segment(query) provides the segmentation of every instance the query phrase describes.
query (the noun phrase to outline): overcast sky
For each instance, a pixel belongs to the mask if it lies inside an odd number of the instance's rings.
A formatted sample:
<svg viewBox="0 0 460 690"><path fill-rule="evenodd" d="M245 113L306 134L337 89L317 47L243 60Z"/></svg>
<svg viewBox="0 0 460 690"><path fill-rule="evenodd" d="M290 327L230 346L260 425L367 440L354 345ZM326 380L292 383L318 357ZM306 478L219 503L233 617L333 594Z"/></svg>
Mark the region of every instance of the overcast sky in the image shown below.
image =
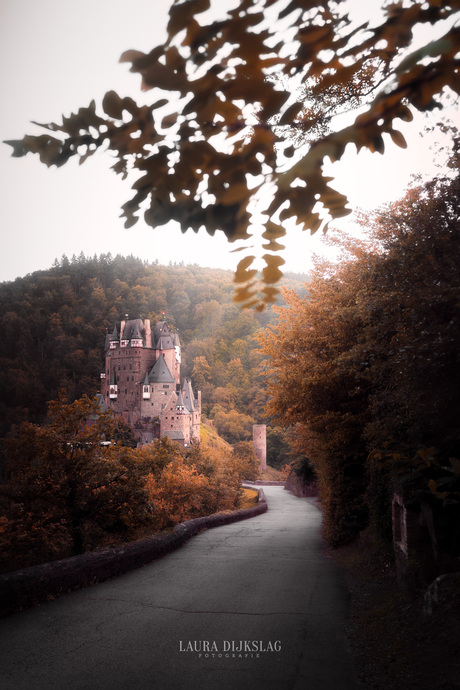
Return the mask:
<svg viewBox="0 0 460 690"><path fill-rule="evenodd" d="M114 89L120 94L148 100L149 94L140 95L138 75L129 74L129 65L118 63L123 50L134 48L147 52L164 38L170 0L79 0L77 4L58 0L0 0L0 82L1 86L0 139L20 139L25 133L37 133L29 121L47 122L54 121L95 99L99 104L106 90ZM148 261L198 263L204 266L234 268L241 255L231 253L232 246L221 236L210 237L204 232L182 234L174 225L152 230L140 220L131 230L124 230L119 208L131 195L129 181L123 181L110 170L111 162L108 156L96 154L81 166L74 160L62 168L47 168L31 155L21 159L12 159L9 146L0 143L0 178L1 188L0 221L2 244L0 255L0 281L10 280L36 270L49 268L61 255L113 253L132 254ZM432 166L433 158L429 140L406 126L400 128L409 140L409 149L404 151L390 145L391 154L350 154L332 169L337 181L334 186L347 194L353 206L369 209L401 196L409 181L411 173L425 172ZM285 270L308 271L312 251L320 249L320 239L295 230L289 235ZM369 8L369 0L355 0L356 4Z"/></svg>

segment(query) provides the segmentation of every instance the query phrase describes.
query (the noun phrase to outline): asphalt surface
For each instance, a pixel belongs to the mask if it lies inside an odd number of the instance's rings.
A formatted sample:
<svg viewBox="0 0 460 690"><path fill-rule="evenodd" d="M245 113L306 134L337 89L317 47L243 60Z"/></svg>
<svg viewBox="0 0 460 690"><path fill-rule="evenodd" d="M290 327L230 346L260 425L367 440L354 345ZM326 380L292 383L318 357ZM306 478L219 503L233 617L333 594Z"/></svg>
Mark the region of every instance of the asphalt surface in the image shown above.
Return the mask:
<svg viewBox="0 0 460 690"><path fill-rule="evenodd" d="M338 568L324 556L320 533L321 515L313 500L295 497L280 487L264 487L269 511L258 517L203 532L177 551L138 570L9 617L0 621L0 690L196 690L354 690L357 686L344 632L347 613L346 591Z"/></svg>

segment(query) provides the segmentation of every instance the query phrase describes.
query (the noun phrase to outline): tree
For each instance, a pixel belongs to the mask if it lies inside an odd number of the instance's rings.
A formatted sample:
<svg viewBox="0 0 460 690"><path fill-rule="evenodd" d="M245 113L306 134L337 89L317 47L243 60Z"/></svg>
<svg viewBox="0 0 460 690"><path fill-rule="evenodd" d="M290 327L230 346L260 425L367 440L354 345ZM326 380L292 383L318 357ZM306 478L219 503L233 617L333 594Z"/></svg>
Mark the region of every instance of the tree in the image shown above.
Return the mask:
<svg viewBox="0 0 460 690"><path fill-rule="evenodd" d="M333 268L321 262L316 268L309 286L309 295L302 299L293 291L285 291L286 308L275 308L279 313L278 321L259 334L258 339L267 358L267 370L268 414L284 426L294 426L297 438L296 450L312 459L318 478L324 515L324 534L330 543L335 544L351 541L366 524L365 481L366 446L360 431L365 420L367 393L366 381L360 384L360 374L342 362L344 354L355 348L360 329L359 316L353 308L358 287L353 275L353 264L335 270L335 275L330 275Z"/></svg>
<svg viewBox="0 0 460 690"><path fill-rule="evenodd" d="M319 263L309 287L309 297L302 299L292 291L286 294L288 309L279 309L280 321L258 337L269 363L268 380L269 412L285 424L297 425L297 447L310 458L317 473L324 510L325 536L333 543L348 541L367 525L368 515L374 528L384 539L391 540L391 500L395 482L408 475L417 501L422 496L434 505L435 523L440 530L439 543L450 553L457 553L460 500L458 481L460 450L458 388L460 384L457 343L460 336L458 315L460 246L458 242L460 181L457 165L452 165L455 173L410 190L400 202L378 210L371 219L361 218L368 237L359 240L338 234L336 241L344 252L338 264Z"/></svg>
<svg viewBox="0 0 460 690"><path fill-rule="evenodd" d="M240 441L246 441L251 438L252 428L255 421L251 416L240 413L233 408L227 412L219 405L215 405L211 411L211 415L218 433L226 440L230 443L236 443Z"/></svg>
<svg viewBox="0 0 460 690"><path fill-rule="evenodd" d="M103 441L110 440L114 427L114 421L108 414L101 414L97 401L85 397L69 404L63 394L48 404L48 424L41 426L24 422L16 437L5 441L6 471L7 479L1 488L0 501L6 521L0 537L5 551L21 562L21 558L43 561L78 553L93 548L109 535L118 534L129 536L139 526L149 521L149 511L141 464L137 462L131 448L101 445Z"/></svg>
<svg viewBox="0 0 460 690"><path fill-rule="evenodd" d="M357 24L350 19L345 3L322 0L242 0L220 20L206 14L200 25L197 17L211 8L210 0L176 0L171 4L167 41L146 54L130 49L121 56L142 79L141 89L154 90L151 105L141 105L110 90L103 99L100 111L94 102L58 123L42 125L48 132L11 142L14 157L36 152L44 164L61 166L75 155L83 162L101 147L116 154L115 171L125 177L132 166L136 173L133 196L123 207L126 228L134 225L141 210L147 224L155 227L175 219L183 230L204 228L211 234L222 230L230 241L249 239L253 227L262 222L265 267L259 277L252 254L242 258L235 273L237 302L260 309L275 300L283 259L276 253L283 248L279 240L285 235L285 221L292 220L313 233L327 226L327 217L338 218L349 213L346 196L332 188L322 169L325 159L340 160L348 144L383 154L386 135L397 145L406 147L404 137L395 126L395 120L411 121L414 109L425 112L441 106L446 91L459 94L458 56L460 28L453 23L460 6L459 0L385 3L382 22ZM365 107L352 124L332 132L332 119L339 108L351 108ZM414 31L429 26L439 26L445 34L419 48L414 48ZM305 146L296 151L292 144L292 133L301 131Z"/></svg>
<svg viewBox="0 0 460 690"><path fill-rule="evenodd" d="M146 479L147 493L153 509L156 530L177 524L185 520L207 513L206 509L211 491L209 479L203 475L198 473L193 465L186 465L180 460L176 460L169 463L162 472L160 477L156 479L153 474L149 474Z"/></svg>
<svg viewBox="0 0 460 690"><path fill-rule="evenodd" d="M256 455L252 441L241 441L233 445L233 463L238 469L242 481L243 480L249 480L256 481L259 474L259 461Z"/></svg>

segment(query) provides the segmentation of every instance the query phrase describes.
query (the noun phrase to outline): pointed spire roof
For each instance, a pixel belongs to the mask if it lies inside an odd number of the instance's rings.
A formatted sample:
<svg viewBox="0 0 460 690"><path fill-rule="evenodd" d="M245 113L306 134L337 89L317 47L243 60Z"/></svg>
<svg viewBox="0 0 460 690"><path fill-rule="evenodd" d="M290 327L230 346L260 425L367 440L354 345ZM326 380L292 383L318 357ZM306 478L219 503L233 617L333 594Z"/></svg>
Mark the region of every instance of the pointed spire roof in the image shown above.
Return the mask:
<svg viewBox="0 0 460 690"><path fill-rule="evenodd" d="M146 373L144 378L143 385L149 385L149 375L150 374Z"/></svg>
<svg viewBox="0 0 460 690"><path fill-rule="evenodd" d="M111 336L110 335L110 340L113 341L117 341L119 340L117 328L118 327L114 326L114 329Z"/></svg>
<svg viewBox="0 0 460 690"><path fill-rule="evenodd" d="M100 410L101 414L107 412L109 408L108 408L103 395L101 393L97 393L95 397L99 405ZM90 415L90 418L97 418L98 414L93 414L95 415Z"/></svg>
<svg viewBox="0 0 460 690"><path fill-rule="evenodd" d="M131 319L126 321L125 325L123 329L123 340L130 341L132 339L143 340L144 325L142 319Z"/></svg>
<svg viewBox="0 0 460 690"><path fill-rule="evenodd" d="M154 342L156 343L159 339L162 336L166 335L170 335L169 330L165 321L161 321L156 323L153 334L154 336Z"/></svg>
<svg viewBox="0 0 460 690"><path fill-rule="evenodd" d="M174 383L175 380L170 371L166 363L164 358L160 356L156 361L151 370L149 374L149 382L154 383Z"/></svg>
<svg viewBox="0 0 460 690"><path fill-rule="evenodd" d="M142 339L142 335L140 331L140 326L138 322L139 321L136 321L133 328L131 335L131 339Z"/></svg>
<svg viewBox="0 0 460 690"><path fill-rule="evenodd" d="M113 369L112 374L110 381L110 385L117 385L117 381L115 369L114 371Z"/></svg>
<svg viewBox="0 0 460 690"><path fill-rule="evenodd" d="M184 403L182 393L182 391L180 391L177 400L176 407L184 407Z"/></svg>
<svg viewBox="0 0 460 690"><path fill-rule="evenodd" d="M173 340L171 336L172 335L161 335L157 342L156 348L160 350L165 350L174 348Z"/></svg>
<svg viewBox="0 0 460 690"><path fill-rule="evenodd" d="M183 385L182 392L184 404L190 411L194 411L196 409L195 406L194 397L190 381L186 378Z"/></svg>

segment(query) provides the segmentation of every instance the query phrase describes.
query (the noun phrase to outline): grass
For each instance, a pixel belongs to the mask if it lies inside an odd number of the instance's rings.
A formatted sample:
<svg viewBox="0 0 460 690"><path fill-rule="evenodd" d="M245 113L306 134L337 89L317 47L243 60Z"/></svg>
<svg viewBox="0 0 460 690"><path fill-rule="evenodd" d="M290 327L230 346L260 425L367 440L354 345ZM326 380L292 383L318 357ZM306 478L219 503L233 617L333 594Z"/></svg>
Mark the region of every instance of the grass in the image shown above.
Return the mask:
<svg viewBox="0 0 460 690"><path fill-rule="evenodd" d="M241 509L247 509L258 505L258 491L251 489L243 489L239 507Z"/></svg>
<svg viewBox="0 0 460 690"><path fill-rule="evenodd" d="M286 481L286 474L272 467L268 466L267 465L267 469L260 472L258 479L266 481Z"/></svg>

